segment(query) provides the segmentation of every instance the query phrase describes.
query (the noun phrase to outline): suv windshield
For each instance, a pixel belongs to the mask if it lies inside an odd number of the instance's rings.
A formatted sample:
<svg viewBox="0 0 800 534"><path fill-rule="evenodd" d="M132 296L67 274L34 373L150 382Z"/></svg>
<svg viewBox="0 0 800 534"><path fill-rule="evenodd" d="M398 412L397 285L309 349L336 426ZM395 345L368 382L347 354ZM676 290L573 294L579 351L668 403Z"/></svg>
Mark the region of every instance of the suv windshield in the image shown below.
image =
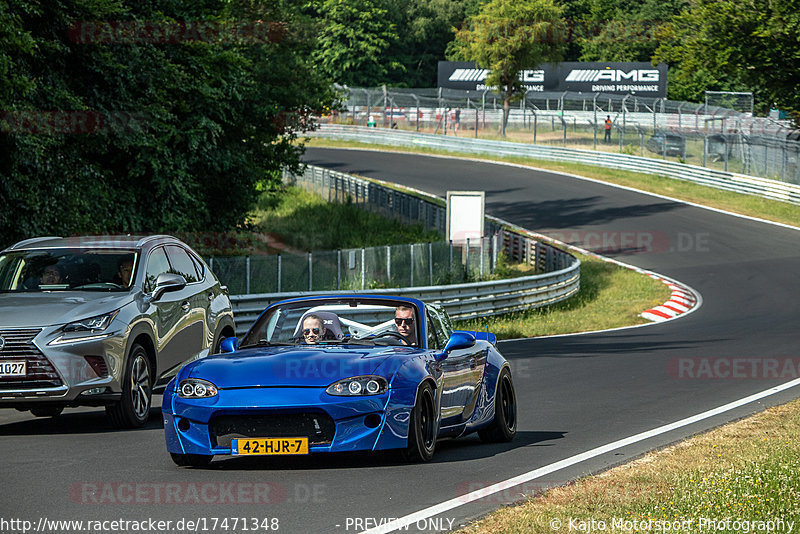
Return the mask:
<svg viewBox="0 0 800 534"><path fill-rule="evenodd" d="M260 318L243 340L241 346L288 344L305 345L338 343L378 345L404 345L417 346L418 317L416 309L403 301L353 299L329 300L306 300L275 306Z"/></svg>
<svg viewBox="0 0 800 534"><path fill-rule="evenodd" d="M0 255L0 292L27 292L81 290L112 291L127 291L134 279L139 255L133 250L91 249L76 249L33 249L7 252Z"/></svg>

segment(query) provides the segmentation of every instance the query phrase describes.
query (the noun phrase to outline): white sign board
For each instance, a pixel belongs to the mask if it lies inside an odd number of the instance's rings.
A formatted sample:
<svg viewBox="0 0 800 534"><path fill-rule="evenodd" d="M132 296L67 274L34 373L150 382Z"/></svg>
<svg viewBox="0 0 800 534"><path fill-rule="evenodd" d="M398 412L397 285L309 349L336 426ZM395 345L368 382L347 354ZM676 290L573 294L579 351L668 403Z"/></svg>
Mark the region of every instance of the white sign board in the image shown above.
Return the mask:
<svg viewBox="0 0 800 534"><path fill-rule="evenodd" d="M447 191L447 236L449 240L458 243L464 243L467 239L478 240L484 236L484 215L485 191Z"/></svg>

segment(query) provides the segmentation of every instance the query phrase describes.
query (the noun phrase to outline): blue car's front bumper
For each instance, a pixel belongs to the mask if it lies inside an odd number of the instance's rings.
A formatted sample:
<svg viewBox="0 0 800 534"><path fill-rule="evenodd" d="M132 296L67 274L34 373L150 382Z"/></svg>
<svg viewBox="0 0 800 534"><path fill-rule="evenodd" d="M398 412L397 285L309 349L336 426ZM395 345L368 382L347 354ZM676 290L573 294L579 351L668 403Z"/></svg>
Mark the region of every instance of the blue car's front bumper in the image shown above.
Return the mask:
<svg viewBox="0 0 800 534"><path fill-rule="evenodd" d="M322 414L324 418L330 417L335 425L332 438L328 443L316 444L310 439L309 453L381 450L406 447L410 414L415 400L416 391L410 388L392 389L381 395L357 397L333 396L326 393L324 388L275 387L269 388L249 388L220 390L216 397L200 399L181 399L174 391L174 382L170 382L165 392L162 405L167 449L170 453L213 455L231 455L231 446L217 443L213 420L224 416L246 422L248 417L279 416L283 414ZM249 437L288 437L284 436L258 435Z"/></svg>

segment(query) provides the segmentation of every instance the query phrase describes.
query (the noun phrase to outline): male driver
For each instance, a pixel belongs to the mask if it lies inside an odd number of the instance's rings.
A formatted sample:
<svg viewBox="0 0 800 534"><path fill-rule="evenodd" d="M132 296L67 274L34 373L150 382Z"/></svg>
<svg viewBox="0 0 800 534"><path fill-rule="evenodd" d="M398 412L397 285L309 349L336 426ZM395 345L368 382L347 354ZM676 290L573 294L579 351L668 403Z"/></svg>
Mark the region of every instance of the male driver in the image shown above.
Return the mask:
<svg viewBox="0 0 800 534"><path fill-rule="evenodd" d="M124 288L128 288L130 284L133 263L131 259L125 258L118 262L118 270L115 277L114 282L117 283Z"/></svg>
<svg viewBox="0 0 800 534"><path fill-rule="evenodd" d="M316 315L311 314L306 316L303 322L301 333L306 344L316 344L324 338L326 330L320 317Z"/></svg>
<svg viewBox="0 0 800 534"><path fill-rule="evenodd" d="M60 268L57 265L53 264L45 267L41 273L40 282L41 285L53 285L62 283L62 276Z"/></svg>
<svg viewBox="0 0 800 534"><path fill-rule="evenodd" d="M404 338L403 343L412 346L416 346L417 342L416 337L416 329L414 323L414 312L411 307L403 305L396 307L394 320L397 330Z"/></svg>

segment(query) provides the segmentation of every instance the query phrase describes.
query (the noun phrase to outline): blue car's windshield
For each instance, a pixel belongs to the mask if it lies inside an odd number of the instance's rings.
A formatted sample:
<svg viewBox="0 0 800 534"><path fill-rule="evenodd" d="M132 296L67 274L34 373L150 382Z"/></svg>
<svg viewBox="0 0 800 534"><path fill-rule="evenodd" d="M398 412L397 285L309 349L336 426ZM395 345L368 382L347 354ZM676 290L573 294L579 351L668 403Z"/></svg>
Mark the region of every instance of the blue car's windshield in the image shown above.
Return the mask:
<svg viewBox="0 0 800 534"><path fill-rule="evenodd" d="M339 300L307 300L275 306L261 317L242 341L242 346L289 344L308 345L340 343L400 345L417 346L419 321L417 309L402 301L380 300L358 301L354 299Z"/></svg>
<svg viewBox="0 0 800 534"><path fill-rule="evenodd" d="M128 291L134 278L138 261L138 254L135 250L63 248L65 249L33 249L8 252L0 255L0 292L75 291Z"/></svg>

